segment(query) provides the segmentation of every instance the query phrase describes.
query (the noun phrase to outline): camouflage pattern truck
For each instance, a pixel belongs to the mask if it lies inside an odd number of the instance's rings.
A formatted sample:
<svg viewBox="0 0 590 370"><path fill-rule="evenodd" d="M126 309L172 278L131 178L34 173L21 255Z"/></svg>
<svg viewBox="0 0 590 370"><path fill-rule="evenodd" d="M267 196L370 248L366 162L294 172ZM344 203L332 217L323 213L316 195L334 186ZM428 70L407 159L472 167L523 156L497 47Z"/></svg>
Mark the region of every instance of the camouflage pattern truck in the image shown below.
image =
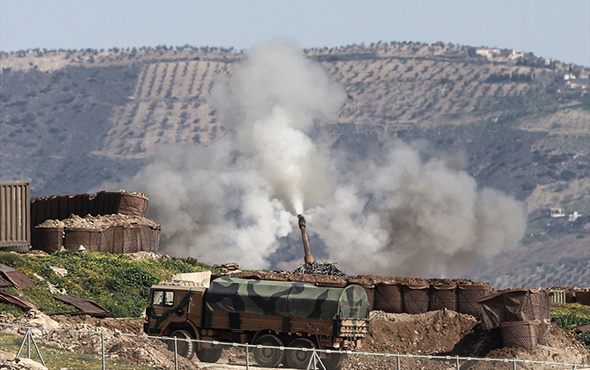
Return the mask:
<svg viewBox="0 0 590 370"><path fill-rule="evenodd" d="M354 284L343 288L319 287L309 283L220 277L211 281L209 287L160 283L151 288L144 329L147 334L209 341L232 342L279 347L300 347L332 350L331 353L317 352L326 368L337 368L344 350L360 349L362 341L368 334L369 301L365 289ZM252 352L257 363L266 367L275 367L282 363L290 368L306 368L313 351L271 349L253 347ZM178 353L190 359L195 352L201 362L216 362L221 356L221 347L198 342L176 340ZM168 344L172 350L175 344L171 340Z"/></svg>

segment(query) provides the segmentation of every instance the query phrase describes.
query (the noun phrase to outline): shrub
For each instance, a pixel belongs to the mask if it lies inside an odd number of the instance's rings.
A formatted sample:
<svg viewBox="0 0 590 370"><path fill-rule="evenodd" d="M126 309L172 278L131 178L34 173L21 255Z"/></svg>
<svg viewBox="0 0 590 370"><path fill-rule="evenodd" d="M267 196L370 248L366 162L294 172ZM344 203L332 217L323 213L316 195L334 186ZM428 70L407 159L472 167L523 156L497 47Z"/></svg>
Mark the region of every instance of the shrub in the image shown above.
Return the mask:
<svg viewBox="0 0 590 370"><path fill-rule="evenodd" d="M536 184L533 182L528 181L524 183L523 182L522 187L521 185L523 191L531 191L535 189L536 188Z"/></svg>
<svg viewBox="0 0 590 370"><path fill-rule="evenodd" d="M576 173L572 171L568 170L563 170L565 171L562 171L559 177L561 180L568 181L573 179L577 177Z"/></svg>
<svg viewBox="0 0 590 370"><path fill-rule="evenodd" d="M553 322L567 330L572 330L577 327L590 324L590 307L575 303L576 304L567 304L554 307L551 312ZM584 343L590 349L590 332L586 332L579 335L578 339Z"/></svg>
<svg viewBox="0 0 590 370"><path fill-rule="evenodd" d="M590 318L581 317L574 313L564 315L558 315L552 316L552 321L565 329L570 330L574 329L577 327L585 325L590 324Z"/></svg>
<svg viewBox="0 0 590 370"><path fill-rule="evenodd" d="M584 343L586 347L590 348L590 331L585 331L587 332L581 333L578 337L578 339Z"/></svg>

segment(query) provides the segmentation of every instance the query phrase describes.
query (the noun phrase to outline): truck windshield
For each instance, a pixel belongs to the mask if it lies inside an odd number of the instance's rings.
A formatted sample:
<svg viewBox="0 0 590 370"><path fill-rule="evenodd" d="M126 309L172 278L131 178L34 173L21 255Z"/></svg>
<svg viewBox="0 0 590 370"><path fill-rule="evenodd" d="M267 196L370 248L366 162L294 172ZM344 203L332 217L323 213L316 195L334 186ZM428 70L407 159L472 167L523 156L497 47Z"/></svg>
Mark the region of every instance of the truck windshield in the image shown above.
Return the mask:
<svg viewBox="0 0 590 370"><path fill-rule="evenodd" d="M174 301L174 293L171 291L163 291L157 290L153 292L153 297L152 304L155 306L172 306Z"/></svg>

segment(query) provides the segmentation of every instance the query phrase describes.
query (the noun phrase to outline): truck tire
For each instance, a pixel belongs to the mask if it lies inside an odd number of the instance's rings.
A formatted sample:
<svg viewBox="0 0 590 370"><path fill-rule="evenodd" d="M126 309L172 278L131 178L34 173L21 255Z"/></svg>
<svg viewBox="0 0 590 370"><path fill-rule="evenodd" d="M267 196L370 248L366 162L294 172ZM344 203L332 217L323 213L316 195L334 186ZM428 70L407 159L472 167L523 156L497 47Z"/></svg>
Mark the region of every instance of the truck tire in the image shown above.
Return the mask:
<svg viewBox="0 0 590 370"><path fill-rule="evenodd" d="M285 356L285 362L288 367L293 368L302 369L306 368L310 361L311 357L313 353L311 350L307 351L299 350L287 350ZM314 343L310 340L305 338L297 338L290 343L289 347L298 348L303 348L314 349L315 347Z"/></svg>
<svg viewBox="0 0 590 370"><path fill-rule="evenodd" d="M221 356L222 352L221 346L216 346L208 348L201 347L205 345L210 346L209 344L202 344L201 342L200 347L202 348L197 348L196 351L197 358L202 362L207 363L214 363L218 361Z"/></svg>
<svg viewBox="0 0 590 370"><path fill-rule="evenodd" d="M326 354L326 358L322 359L322 362L327 370L340 370L341 368L341 363L345 355L340 353L336 353L332 352L333 353L328 353Z"/></svg>
<svg viewBox="0 0 590 370"><path fill-rule="evenodd" d="M171 337L175 337L179 339L176 340L177 348L177 353L186 358L191 359L194 353L195 346L195 342L191 341L194 339L188 331L182 330L175 330L171 335ZM168 340L168 348L170 351L174 351L174 340Z"/></svg>
<svg viewBox="0 0 590 370"><path fill-rule="evenodd" d="M255 361L260 365L264 367L277 367L283 360L285 353L279 349L271 348L254 348L252 352L254 356ZM257 339L254 343L256 345L279 347L284 346L283 342L276 335L270 334L264 334Z"/></svg>

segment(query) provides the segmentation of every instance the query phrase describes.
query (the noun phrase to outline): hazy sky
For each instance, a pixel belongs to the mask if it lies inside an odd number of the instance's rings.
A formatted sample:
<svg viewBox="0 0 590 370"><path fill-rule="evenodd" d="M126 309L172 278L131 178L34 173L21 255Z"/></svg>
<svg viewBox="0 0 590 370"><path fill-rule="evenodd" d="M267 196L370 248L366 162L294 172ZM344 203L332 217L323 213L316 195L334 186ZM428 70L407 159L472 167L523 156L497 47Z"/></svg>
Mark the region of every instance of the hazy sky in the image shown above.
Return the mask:
<svg viewBox="0 0 590 370"><path fill-rule="evenodd" d="M327 47L382 41L450 42L463 45L506 48L533 52L536 56L556 59L564 62L590 66L590 0L549 1L545 0L441 1L420 0L402 1L297 0L231 1L146 0L136 1L112 0L89 1L83 0L0 0L0 50L13 51L38 47L47 49L133 47L165 45L219 46L246 49L280 35L291 37L303 47Z"/></svg>

